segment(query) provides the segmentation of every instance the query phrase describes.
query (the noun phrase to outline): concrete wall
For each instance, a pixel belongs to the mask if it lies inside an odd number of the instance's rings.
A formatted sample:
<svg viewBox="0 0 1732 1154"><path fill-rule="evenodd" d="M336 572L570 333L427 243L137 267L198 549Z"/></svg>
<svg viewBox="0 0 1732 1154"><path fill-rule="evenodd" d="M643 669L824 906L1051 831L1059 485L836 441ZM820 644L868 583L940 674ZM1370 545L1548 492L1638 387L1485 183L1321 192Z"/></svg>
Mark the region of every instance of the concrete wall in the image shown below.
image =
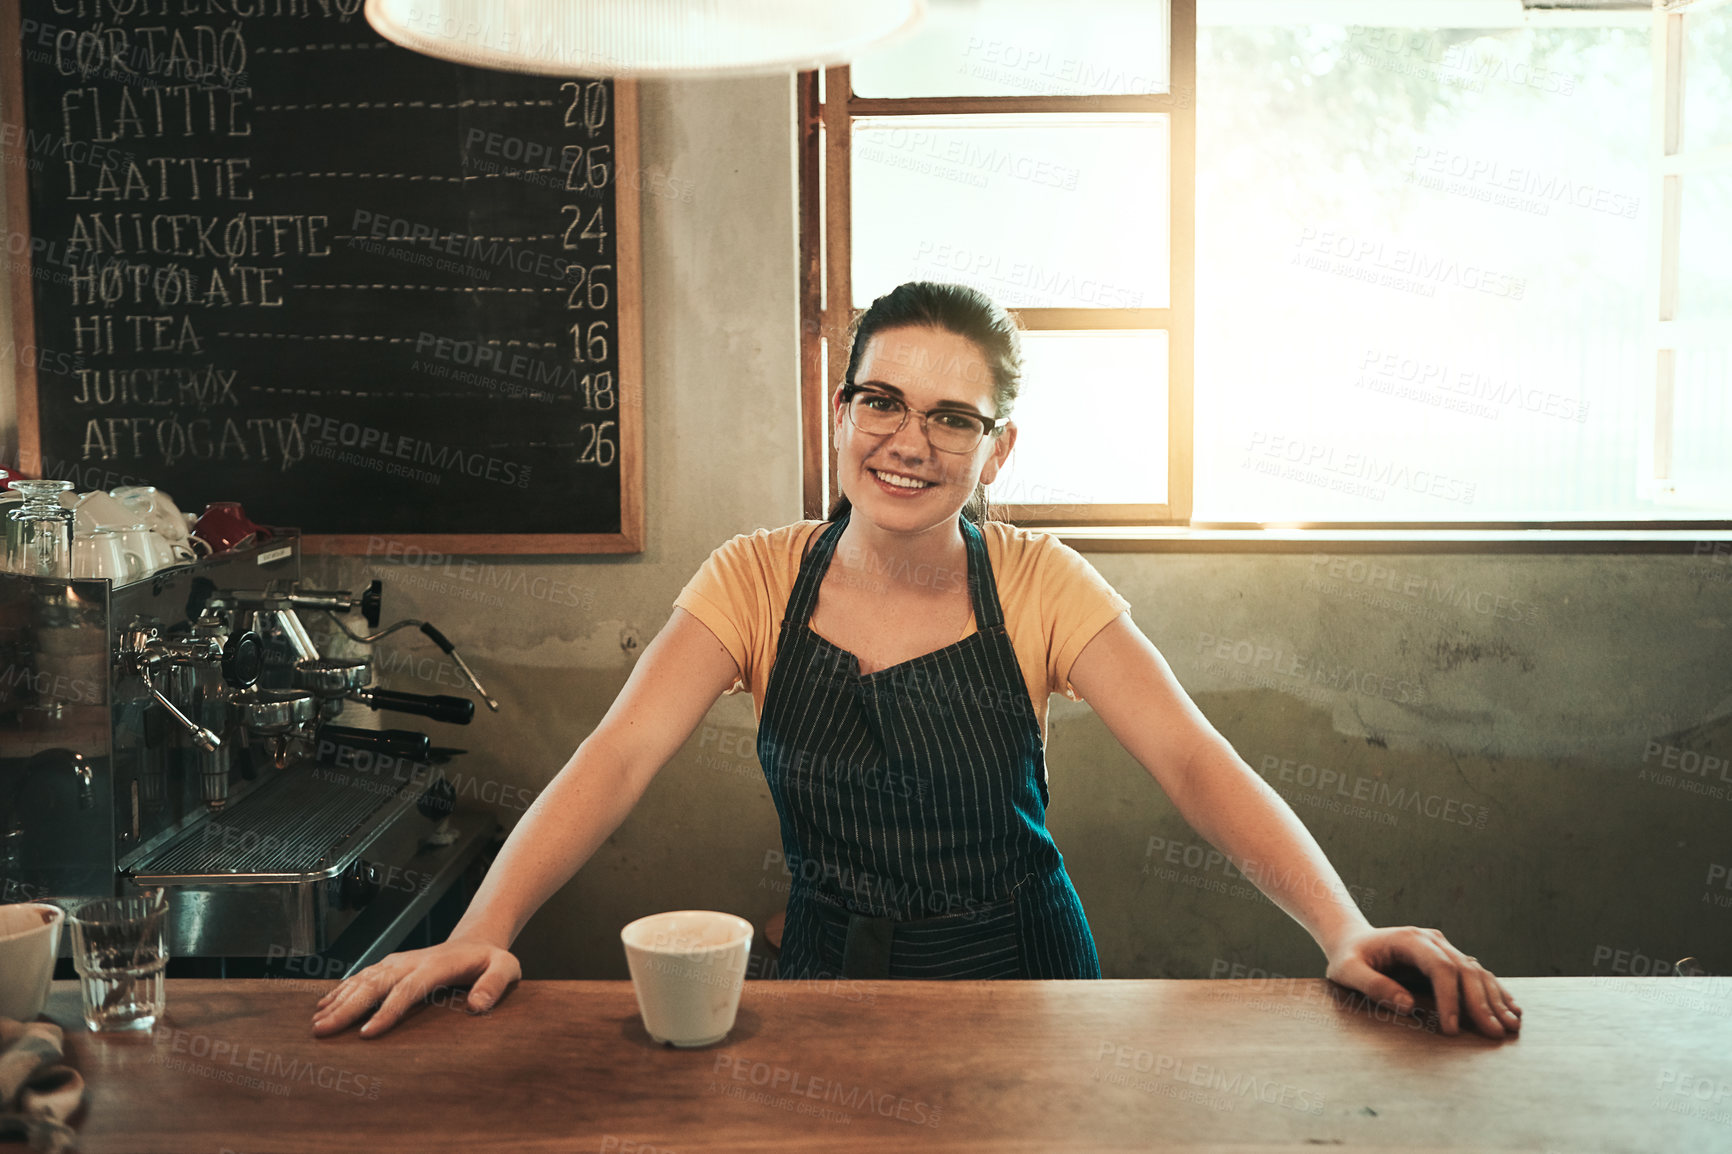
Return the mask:
<svg viewBox="0 0 1732 1154"><path fill-rule="evenodd" d="M1612 972L1620 950L1673 960L1695 954L1720 974L1732 966L1732 767L1726 712L1732 705L1732 565L1694 557L1622 555L1113 555L1091 556L1212 722L1293 804L1376 923L1436 925L1498 972L1538 975ZM1298 976L1317 972L1319 956L1307 935L1273 906L1195 851L1171 846L1199 841L1085 705L1060 704L1049 749L1055 838L1071 847L1076 883L1100 935L1107 974L1201 976L1243 963Z"/></svg>
<svg viewBox="0 0 1732 1154"><path fill-rule="evenodd" d="M1569 555L1314 556L1202 552L1091 555L1214 723L1294 804L1377 922L1436 924L1502 974L1608 973L1695 953L1717 972L1732 971L1732 770L1701 758L1732 759L1725 721L1732 685L1732 558ZM435 742L471 750L455 767L510 825L602 715L694 568L727 536L800 517L791 85L781 80L642 85L643 163L691 196L644 196L648 544L641 555L428 566L381 558L309 558L309 578L350 589L383 577L388 615L431 619L453 636L505 707L465 728L433 726ZM1321 957L1300 928L1221 866L1087 707L1054 698L1049 757L1052 827L1091 918L1107 976L1208 976L1250 966L1299 976L1321 973ZM598 856L533 919L517 945L529 977L625 978L617 928L641 914L684 906L730 909L760 924L786 901L776 820L753 750L751 701L725 697ZM419 639L383 646L384 683L417 692L455 692L455 671ZM0 387L0 447L16 452L10 380Z"/></svg>

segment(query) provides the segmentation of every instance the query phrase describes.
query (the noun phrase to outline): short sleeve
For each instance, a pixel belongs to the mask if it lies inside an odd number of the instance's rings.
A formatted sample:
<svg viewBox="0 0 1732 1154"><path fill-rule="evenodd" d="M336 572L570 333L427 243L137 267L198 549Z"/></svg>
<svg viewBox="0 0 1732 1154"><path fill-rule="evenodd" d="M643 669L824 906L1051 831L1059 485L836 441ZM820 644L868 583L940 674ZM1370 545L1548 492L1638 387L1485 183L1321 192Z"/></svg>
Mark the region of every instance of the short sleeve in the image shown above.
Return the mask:
<svg viewBox="0 0 1732 1154"><path fill-rule="evenodd" d="M1073 701L1082 700L1069 681L1069 674L1076 658L1100 630L1131 606L1082 555L1053 536L1043 533L1039 585L1043 622L1048 631L1048 674L1050 691L1061 693Z"/></svg>
<svg viewBox="0 0 1732 1154"><path fill-rule="evenodd" d="M734 693L746 688L751 677L754 624L753 600L750 589L750 576L754 570L748 535L737 535L713 551L676 597L673 604L693 615L713 633L737 664L741 674L726 692Z"/></svg>

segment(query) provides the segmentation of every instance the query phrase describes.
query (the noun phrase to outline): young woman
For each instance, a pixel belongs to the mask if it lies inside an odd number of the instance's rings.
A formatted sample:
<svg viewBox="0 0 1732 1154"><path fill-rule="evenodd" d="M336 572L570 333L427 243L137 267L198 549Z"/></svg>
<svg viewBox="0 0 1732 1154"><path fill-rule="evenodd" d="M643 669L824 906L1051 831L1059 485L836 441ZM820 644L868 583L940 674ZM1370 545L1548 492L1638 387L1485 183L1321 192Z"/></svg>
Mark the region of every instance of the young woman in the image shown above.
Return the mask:
<svg viewBox="0 0 1732 1154"><path fill-rule="evenodd" d="M717 549L684 590L605 717L515 827L461 922L443 945L394 954L339 984L316 1008L314 1033L332 1034L372 1012L361 1033L379 1035L437 986L471 984L468 1005L489 1009L521 974L509 947L535 910L591 857L723 692L749 687L759 713L758 749L777 808L792 881L779 966L783 977L1088 978L1101 976L1089 925L1044 821L1048 796L1043 752L1047 697L1053 690L1084 699L1169 795L1183 816L1311 934L1325 954L1329 979L1407 1012L1415 1001L1387 972L1408 965L1428 977L1446 1034L1467 1022L1494 1038L1519 1029L1521 1011L1495 977L1433 929L1371 927L1298 818L1201 715L1115 593L1083 558L1051 537L985 519L985 493L1015 444L1021 345L1013 319L980 293L962 286L913 282L879 298L858 322L832 416L841 496L829 519L739 536Z"/></svg>

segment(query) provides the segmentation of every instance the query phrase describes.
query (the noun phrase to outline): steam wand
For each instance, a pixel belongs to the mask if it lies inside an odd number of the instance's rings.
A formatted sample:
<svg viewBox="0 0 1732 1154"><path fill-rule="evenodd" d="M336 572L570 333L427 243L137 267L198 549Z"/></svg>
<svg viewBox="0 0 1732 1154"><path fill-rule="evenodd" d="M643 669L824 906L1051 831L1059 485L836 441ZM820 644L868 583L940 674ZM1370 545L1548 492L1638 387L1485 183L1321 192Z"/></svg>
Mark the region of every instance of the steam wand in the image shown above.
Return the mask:
<svg viewBox="0 0 1732 1154"><path fill-rule="evenodd" d="M199 663L217 663L224 658L223 646L213 638L202 638L192 642L170 643L161 639L154 628L129 630L122 647L122 658L129 669L141 679L148 692L171 716L188 730L195 744L205 752L215 752L222 744L220 737L209 729L194 722L179 709L154 685L151 674L156 665L164 662Z"/></svg>
<svg viewBox="0 0 1732 1154"><path fill-rule="evenodd" d="M358 643L370 645L402 628L416 626L453 660L460 671L491 710L496 713L499 708L497 701L484 689L476 676L450 641L431 623L414 619L402 619L372 634L363 636L355 633L334 613L327 609L327 615L347 637Z"/></svg>

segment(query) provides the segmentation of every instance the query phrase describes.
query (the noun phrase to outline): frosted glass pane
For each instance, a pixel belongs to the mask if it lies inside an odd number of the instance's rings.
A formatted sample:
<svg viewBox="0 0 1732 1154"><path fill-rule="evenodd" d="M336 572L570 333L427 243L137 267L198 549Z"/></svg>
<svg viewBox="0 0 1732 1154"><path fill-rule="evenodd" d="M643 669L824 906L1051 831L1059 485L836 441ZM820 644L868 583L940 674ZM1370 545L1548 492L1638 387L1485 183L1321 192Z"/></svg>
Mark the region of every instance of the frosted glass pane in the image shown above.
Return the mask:
<svg viewBox="0 0 1732 1154"><path fill-rule="evenodd" d="M1012 414L1019 436L1005 469L988 489L991 502L1071 505L1089 502L1164 503L1167 498L1168 335L1165 331L1024 332L1025 382Z"/></svg>
<svg viewBox="0 0 1732 1154"><path fill-rule="evenodd" d="M1732 494L1732 456L1726 452L1726 432L1732 428L1732 344L1679 349L1675 355L1675 411L1689 417L1675 421L1672 474L1682 488L1695 493L1718 493L1723 499Z"/></svg>
<svg viewBox="0 0 1732 1154"><path fill-rule="evenodd" d="M1203 28L1199 40L1196 339L1196 518L1207 521L1455 521L1661 517L1676 515L1638 490L1644 387L1655 371L1646 325L1650 218L1648 34L1646 28L1368 29L1316 26ZM1708 243L1685 212L1684 245ZM1717 416L1680 411L1680 422L1712 423Z"/></svg>
<svg viewBox="0 0 1732 1154"><path fill-rule="evenodd" d="M874 97L1045 95L1129 95L1167 92L1169 69L1169 16L1167 0L929 0L926 19L914 33L859 56L850 67L855 94Z"/></svg>
<svg viewBox="0 0 1732 1154"><path fill-rule="evenodd" d="M854 304L861 306L906 280L935 280L973 284L1007 307L1164 307L1168 302L1168 122L1164 116L862 117L852 128L852 273Z"/></svg>
<svg viewBox="0 0 1732 1154"><path fill-rule="evenodd" d="M1732 170L1722 169L1683 174L1682 178L1682 202L1679 219L1678 320L1717 322L1726 331L1732 331Z"/></svg>
<svg viewBox="0 0 1732 1154"><path fill-rule="evenodd" d="M1732 143L1732 7L1723 6L1705 12L1684 14L1684 37L1682 144L1686 152Z"/></svg>

